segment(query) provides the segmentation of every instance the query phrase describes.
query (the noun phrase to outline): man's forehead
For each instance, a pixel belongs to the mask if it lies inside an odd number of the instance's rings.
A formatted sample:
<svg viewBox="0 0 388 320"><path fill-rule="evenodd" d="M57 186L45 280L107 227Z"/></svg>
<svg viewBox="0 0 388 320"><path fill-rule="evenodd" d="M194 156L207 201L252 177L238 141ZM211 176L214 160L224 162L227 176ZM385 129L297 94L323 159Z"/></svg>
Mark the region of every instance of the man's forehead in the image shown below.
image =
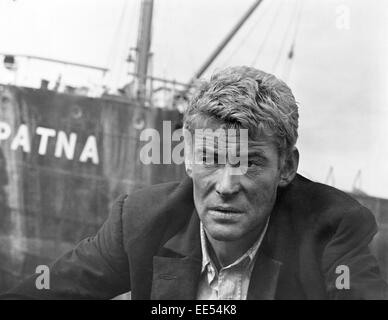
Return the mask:
<svg viewBox="0 0 388 320"><path fill-rule="evenodd" d="M195 129L194 135L195 147L200 149L205 147L208 148L239 148L241 145L248 146L250 152L265 150L266 149L275 146L273 137L262 134L263 135L257 135L253 139L249 134L248 129L222 129L212 130L208 128L206 129ZM247 131L243 134L243 130Z"/></svg>
<svg viewBox="0 0 388 320"><path fill-rule="evenodd" d="M239 123L230 123L209 117L207 118L203 118L201 122L196 123L195 127L191 129L199 133L203 132L209 135L213 133L217 135L217 134L226 133L230 136L236 135L237 136L241 135L241 132L247 132L250 139L255 140L268 140L272 136L268 130L261 130L257 127L251 128L242 127Z"/></svg>

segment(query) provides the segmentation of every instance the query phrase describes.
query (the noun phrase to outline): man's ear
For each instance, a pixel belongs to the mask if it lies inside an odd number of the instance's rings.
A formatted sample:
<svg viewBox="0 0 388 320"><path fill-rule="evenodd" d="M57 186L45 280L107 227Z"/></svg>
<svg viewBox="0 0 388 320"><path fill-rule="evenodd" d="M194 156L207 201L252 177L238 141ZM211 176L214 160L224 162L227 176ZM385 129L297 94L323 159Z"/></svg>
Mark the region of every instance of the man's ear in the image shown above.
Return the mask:
<svg viewBox="0 0 388 320"><path fill-rule="evenodd" d="M299 161L299 152L297 148L293 146L293 149L287 154L285 159L283 161L281 170L279 186L284 187L288 185L294 178L297 172Z"/></svg>

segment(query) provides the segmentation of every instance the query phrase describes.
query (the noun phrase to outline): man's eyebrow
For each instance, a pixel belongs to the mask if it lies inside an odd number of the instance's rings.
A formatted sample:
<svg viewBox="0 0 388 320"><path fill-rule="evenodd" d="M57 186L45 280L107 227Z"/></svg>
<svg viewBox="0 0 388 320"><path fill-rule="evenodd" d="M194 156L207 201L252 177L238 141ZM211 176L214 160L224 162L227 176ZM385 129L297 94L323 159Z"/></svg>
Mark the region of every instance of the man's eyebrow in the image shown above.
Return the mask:
<svg viewBox="0 0 388 320"><path fill-rule="evenodd" d="M256 156L258 157L267 158L266 153L260 150L249 150L248 152L248 156L252 157ZM198 146L196 149L196 150L201 151L211 151L215 153L218 153L219 150L218 150L217 146Z"/></svg>
<svg viewBox="0 0 388 320"><path fill-rule="evenodd" d="M262 151L258 150L250 150L252 151L248 151L248 156L251 157L258 157L262 158L267 159L267 158L266 154Z"/></svg>

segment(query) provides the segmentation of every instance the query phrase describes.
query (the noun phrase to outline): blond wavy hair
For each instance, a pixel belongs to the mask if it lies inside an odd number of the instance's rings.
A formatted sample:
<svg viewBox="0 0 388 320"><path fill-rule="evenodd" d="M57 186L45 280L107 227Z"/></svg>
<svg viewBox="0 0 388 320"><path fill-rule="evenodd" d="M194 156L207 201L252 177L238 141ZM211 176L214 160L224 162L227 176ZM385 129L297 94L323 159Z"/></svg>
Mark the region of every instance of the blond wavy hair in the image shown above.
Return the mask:
<svg viewBox="0 0 388 320"><path fill-rule="evenodd" d="M230 67L213 74L209 81L201 80L190 101L184 115L184 128L193 133L195 129L206 124L208 120L215 120L221 122L223 127L248 129L249 137L253 140L263 134L274 138L280 154L289 151L295 146L298 136L298 107L290 88L282 81L272 75L251 67L242 66L240 67Z"/></svg>

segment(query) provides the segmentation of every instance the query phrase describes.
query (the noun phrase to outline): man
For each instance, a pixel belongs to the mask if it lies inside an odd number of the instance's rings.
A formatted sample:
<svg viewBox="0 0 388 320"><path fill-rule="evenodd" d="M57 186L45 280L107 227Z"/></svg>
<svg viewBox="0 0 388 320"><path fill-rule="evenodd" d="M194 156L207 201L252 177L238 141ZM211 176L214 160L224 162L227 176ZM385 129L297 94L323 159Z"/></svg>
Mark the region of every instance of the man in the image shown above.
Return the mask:
<svg viewBox="0 0 388 320"><path fill-rule="evenodd" d="M221 71L200 86L192 98L184 117L184 129L195 138L186 140L185 161L188 178L179 183L168 183L149 187L118 199L109 217L96 236L84 240L50 266L50 290L38 290L35 285L36 275L30 278L8 293L10 298L107 299L131 290L132 299L385 299L388 287L381 278L377 262L367 247L377 230L373 215L356 201L344 193L331 187L310 181L297 174L299 155L295 145L297 139L298 109L294 97L286 84L272 75L247 67L235 67ZM218 130L235 131L236 140L222 134L215 139L197 139L196 131L204 133L205 137ZM240 149L240 161L232 161L232 150L236 154ZM244 141L243 129L248 131Z"/></svg>

